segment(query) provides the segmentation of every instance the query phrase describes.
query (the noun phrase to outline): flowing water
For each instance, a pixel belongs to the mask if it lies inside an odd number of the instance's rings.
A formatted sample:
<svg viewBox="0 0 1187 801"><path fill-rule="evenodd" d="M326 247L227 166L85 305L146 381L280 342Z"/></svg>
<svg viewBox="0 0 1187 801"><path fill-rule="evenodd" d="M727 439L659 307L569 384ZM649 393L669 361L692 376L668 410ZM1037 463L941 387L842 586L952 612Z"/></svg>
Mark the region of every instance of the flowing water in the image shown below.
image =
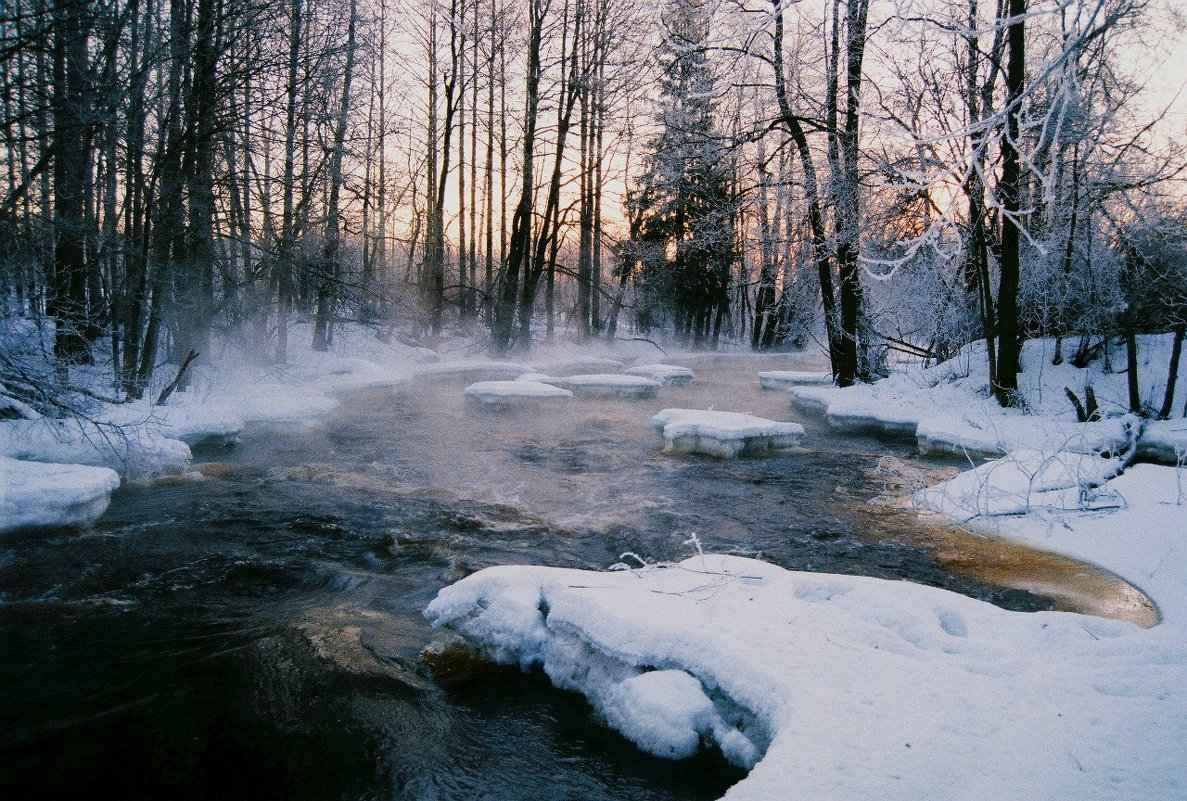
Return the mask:
<svg viewBox="0 0 1187 801"><path fill-rule="evenodd" d="M804 452L730 461L664 455L646 421L667 405L742 411L777 419L796 419L783 393L758 391L753 372L787 365L743 359L701 367L692 385L664 388L656 400L575 400L563 408L497 413L466 408L459 383L439 380L402 389L352 391L336 414L312 428L252 428L234 448L198 454L198 477L120 490L100 524L86 533L9 537L0 548L0 785L6 799L58 797L320 799L705 799L718 797L741 775L712 754L679 764L650 758L598 724L582 698L552 689L540 675L474 664L428 666L419 654L435 637L419 613L440 587L485 566L515 562L602 569L630 553L651 561L689 556L694 533L706 549L757 556L790 568L904 579L948 588L1021 611L1052 607L1054 600L972 578L948 545L937 549L908 513L868 503L913 470L927 470L906 445L835 435L810 417ZM1041 586L1007 571L980 578L1017 587Z"/></svg>

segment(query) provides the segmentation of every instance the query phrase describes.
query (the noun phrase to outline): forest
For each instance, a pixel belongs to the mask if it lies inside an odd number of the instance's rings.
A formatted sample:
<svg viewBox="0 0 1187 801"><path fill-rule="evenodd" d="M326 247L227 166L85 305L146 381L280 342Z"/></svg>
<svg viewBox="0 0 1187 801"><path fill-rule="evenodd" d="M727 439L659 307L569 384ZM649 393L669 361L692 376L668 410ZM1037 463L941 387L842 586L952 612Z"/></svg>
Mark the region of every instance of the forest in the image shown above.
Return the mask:
<svg viewBox="0 0 1187 801"><path fill-rule="evenodd" d="M112 398L140 399L157 372L208 358L219 342L237 341L262 360L284 364L294 321L313 321L313 349L329 350L342 323L369 325L378 337L431 344L449 337L469 338L493 354L527 353L535 340L656 337L699 349L741 343L760 351L820 346L839 386L876 379L895 358L942 361L970 341L987 340L993 392L1004 406L1015 402L1020 349L1029 337L1056 337L1055 361L1085 362L1140 334L1173 331L1175 372L1187 321L1187 218L1182 195L1184 156L1169 99L1146 92L1152 66L1160 63L1181 33L1173 5L1147 0L666 0L655 6L619 0L8 0L0 13L3 172L0 176L0 301L6 321L29 321L52 340L53 375L38 375L17 352L0 353L0 378L13 398L42 411L53 407L52 379L65 381L71 364L110 364ZM1141 398L1135 382L1129 407L1150 416L1169 416L1173 398Z"/></svg>

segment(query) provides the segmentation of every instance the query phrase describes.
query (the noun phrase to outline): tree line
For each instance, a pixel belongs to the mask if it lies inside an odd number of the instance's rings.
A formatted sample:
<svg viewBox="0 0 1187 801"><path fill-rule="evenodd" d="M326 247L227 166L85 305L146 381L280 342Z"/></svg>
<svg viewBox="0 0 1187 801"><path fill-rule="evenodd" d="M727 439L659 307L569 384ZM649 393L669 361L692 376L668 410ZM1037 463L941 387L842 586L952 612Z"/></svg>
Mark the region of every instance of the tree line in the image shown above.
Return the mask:
<svg viewBox="0 0 1187 801"><path fill-rule="evenodd" d="M656 8L612 0L12 0L0 12L0 71L5 169L0 178L0 285L5 316L48 324L59 364L109 361L120 397L140 398L159 368L233 340L260 357L284 363L294 321L311 321L312 348L329 349L342 320L373 325L378 334L429 342L446 335L469 336L504 354L560 334L584 338L663 332L693 347L747 340L756 349L798 347L818 339L841 386L877 377L891 351L939 360L979 337L987 342L994 394L1014 403L1021 343L1033 336L1057 336L1060 357L1084 362L1116 336L1184 329L1181 154L1140 106L1135 54L1171 19L1154 0L942 0L873 4L866 0L666 0Z"/></svg>

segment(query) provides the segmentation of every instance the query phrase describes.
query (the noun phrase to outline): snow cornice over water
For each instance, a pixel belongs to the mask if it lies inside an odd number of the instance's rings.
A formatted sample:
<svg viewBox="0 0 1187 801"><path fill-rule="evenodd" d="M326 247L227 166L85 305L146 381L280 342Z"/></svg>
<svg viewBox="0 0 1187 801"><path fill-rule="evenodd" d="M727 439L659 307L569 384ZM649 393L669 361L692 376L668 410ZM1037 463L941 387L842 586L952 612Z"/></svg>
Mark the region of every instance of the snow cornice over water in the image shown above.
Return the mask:
<svg viewBox="0 0 1187 801"><path fill-rule="evenodd" d="M1187 640L1123 623L1067 613L1017 614L940 589L881 579L795 572L740 557L704 555L674 566L603 572L520 566L487 568L443 590L425 612L435 625L450 628L495 661L542 668L557 686L584 693L604 720L649 753L682 758L702 743L719 747L732 762L754 768L726 799L822 798L835 799L1167 799L1177 797L1187 781L1181 750L1187 736Z"/></svg>

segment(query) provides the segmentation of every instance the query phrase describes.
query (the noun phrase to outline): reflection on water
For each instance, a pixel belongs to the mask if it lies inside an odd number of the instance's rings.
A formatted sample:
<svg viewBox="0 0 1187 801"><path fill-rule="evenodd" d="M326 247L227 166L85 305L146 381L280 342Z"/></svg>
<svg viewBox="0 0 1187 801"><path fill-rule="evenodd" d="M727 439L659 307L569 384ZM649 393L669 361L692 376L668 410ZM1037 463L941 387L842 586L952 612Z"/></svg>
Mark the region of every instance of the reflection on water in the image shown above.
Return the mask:
<svg viewBox="0 0 1187 801"><path fill-rule="evenodd" d="M784 393L758 391L755 370L794 366L786 358L702 367L692 385L664 389L654 401L573 401L568 407L497 414L466 409L459 382L352 393L336 416L313 429L253 429L235 449L208 453L196 479L121 490L98 527L80 535L14 537L0 545L0 783L9 798L117 794L125 798L149 798L666 799L717 798L741 775L712 755L678 764L648 757L592 721L584 700L552 689L542 677L491 667L433 673L419 656L434 636L419 614L440 587L487 565L520 562L603 569L627 550L658 561L683 558L692 532L710 549L760 556L790 568L901 578L941 586L1022 611L1050 607L1050 602L993 573L975 573L951 553L972 553L926 534L901 514L892 521L865 503L885 489L875 467L887 456L908 461L910 450L871 439L833 437L817 419L806 419L806 452L731 462L663 455L647 420L664 406L723 409L793 420ZM964 561L988 562L981 552Z"/></svg>

